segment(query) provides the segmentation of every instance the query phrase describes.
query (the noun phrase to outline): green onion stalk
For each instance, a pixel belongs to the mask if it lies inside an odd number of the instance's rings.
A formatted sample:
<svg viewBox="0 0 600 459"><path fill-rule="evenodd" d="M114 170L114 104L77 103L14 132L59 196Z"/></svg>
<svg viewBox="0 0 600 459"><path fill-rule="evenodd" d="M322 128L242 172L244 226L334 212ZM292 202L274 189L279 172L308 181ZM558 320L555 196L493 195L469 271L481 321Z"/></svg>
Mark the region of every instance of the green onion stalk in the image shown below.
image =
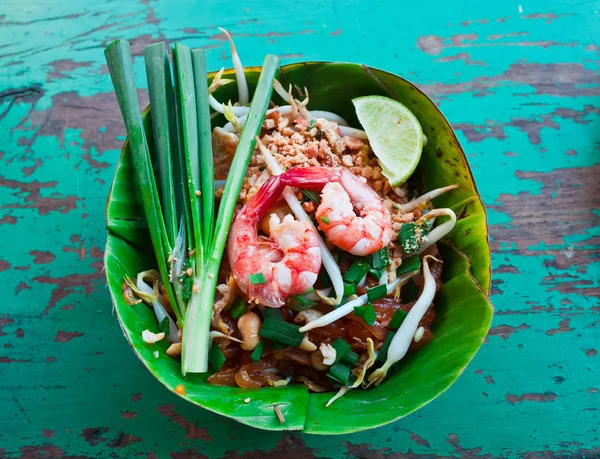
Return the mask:
<svg viewBox="0 0 600 459"><path fill-rule="evenodd" d="M202 373L208 370L210 339L210 323L218 274L237 200L255 144L255 138L261 127L272 95L272 82L278 72L279 59L272 55L266 57L250 109L226 183L216 220L214 214L214 172L211 135L209 93L204 52L176 43L173 52L173 83L164 42L146 47L145 56L152 112L154 148L150 149L139 110L129 42L120 40L112 43L104 51L128 136L128 146L133 159L136 183L139 188L161 280L183 333L182 350L182 373ZM192 284L192 292L186 307L187 292L182 283L183 271L188 265L192 268Z"/></svg>
<svg viewBox="0 0 600 459"><path fill-rule="evenodd" d="M236 153L232 162L221 200L211 243L207 249L202 265L196 261L193 291L186 312L182 348L182 373L202 373L208 371L209 330L218 273L223 255L235 207L255 144L254 138L260 131L272 94L272 81L279 69L279 58L269 54L265 59L246 123L240 137Z"/></svg>
<svg viewBox="0 0 600 459"><path fill-rule="evenodd" d="M116 96L124 122L128 138L127 146L131 153L135 171L135 179L141 191L142 202L162 283L165 287L167 296L179 323L183 323L182 315L174 294L170 278L168 263L172 248L170 242L172 231L167 229L153 169L150 151L140 114L129 43L124 40L118 40L111 43L105 50L105 54Z"/></svg>

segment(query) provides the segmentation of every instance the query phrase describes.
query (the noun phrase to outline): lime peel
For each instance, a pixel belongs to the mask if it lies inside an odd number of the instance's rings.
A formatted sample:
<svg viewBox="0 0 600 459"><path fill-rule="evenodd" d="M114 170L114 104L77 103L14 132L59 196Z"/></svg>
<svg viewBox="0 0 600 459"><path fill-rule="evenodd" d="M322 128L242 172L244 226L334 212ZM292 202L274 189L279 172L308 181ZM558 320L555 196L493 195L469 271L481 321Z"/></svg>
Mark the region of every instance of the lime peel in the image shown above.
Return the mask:
<svg viewBox="0 0 600 459"><path fill-rule="evenodd" d="M411 111L401 103L384 96L367 96L352 99L358 119L366 133L372 149L377 158L383 173L393 187L397 186L407 180L417 167L420 159L425 139L420 123Z"/></svg>

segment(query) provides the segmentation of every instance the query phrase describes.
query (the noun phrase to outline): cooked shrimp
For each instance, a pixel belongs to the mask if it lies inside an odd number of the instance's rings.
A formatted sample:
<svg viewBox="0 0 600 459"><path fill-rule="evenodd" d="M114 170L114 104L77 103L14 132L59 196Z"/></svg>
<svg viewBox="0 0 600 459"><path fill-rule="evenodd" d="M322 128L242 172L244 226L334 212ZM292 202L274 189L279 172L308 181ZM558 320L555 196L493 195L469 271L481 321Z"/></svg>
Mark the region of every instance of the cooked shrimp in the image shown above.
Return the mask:
<svg viewBox="0 0 600 459"><path fill-rule="evenodd" d="M305 292L315 283L321 264L321 260L317 237L314 229L306 222L296 221L292 215L287 215L282 219L276 214L272 215L269 222L270 238L259 237L256 226L272 207L283 191L285 185L277 175L270 178L248 202L236 217L231 227L228 244L228 256L233 275L240 289L249 296L250 300L271 307L281 307L288 296Z"/></svg>
<svg viewBox="0 0 600 459"><path fill-rule="evenodd" d="M382 199L374 190L358 177L346 170L320 167L290 169L285 175L291 176L289 185L301 187L314 187L313 179L317 178L322 181L323 176L330 177L329 183L322 188L321 197L321 202L316 212L317 220L320 228L334 245L357 256L369 255L388 245L393 237L393 232L391 228L391 216Z"/></svg>

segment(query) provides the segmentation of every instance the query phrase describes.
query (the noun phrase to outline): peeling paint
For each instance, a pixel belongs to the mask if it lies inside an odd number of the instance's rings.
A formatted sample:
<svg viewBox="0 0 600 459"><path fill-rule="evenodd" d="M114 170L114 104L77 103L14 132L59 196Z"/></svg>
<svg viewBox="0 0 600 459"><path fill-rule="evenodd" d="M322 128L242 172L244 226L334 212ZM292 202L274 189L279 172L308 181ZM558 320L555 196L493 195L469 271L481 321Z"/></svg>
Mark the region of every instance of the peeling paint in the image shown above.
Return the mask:
<svg viewBox="0 0 600 459"><path fill-rule="evenodd" d="M35 1L26 7L11 1L0 21L5 37L27 37L0 48L0 280L6 295L0 306L0 371L3 375L0 403L4 417L11 420L1 437L0 457L83 459L105 457L175 458L402 458L535 458L597 457L598 354L597 334L600 329L599 177L600 16L588 5L561 2L548 6L537 2L497 9L484 2L466 2L462 8L445 8L437 2L400 8L377 8L371 3L324 2L313 8L293 3L278 9L263 1L245 4L226 1L217 9L199 2L140 0L118 3L74 1L47 6ZM184 402L156 383L130 352L114 319L103 279L104 205L125 133L101 48L116 38L130 40L141 108L147 104L143 49L149 42L181 40L193 47L206 47L210 70L230 65L228 45L215 26L226 26L234 35L245 65L260 65L266 53L274 53L289 61L332 60L362 62L405 76L436 100L451 122L467 154L488 212L493 263L493 292L497 315L487 340L472 365L446 395L407 418L367 433L325 438L288 433L258 432Z"/></svg>
<svg viewBox="0 0 600 459"><path fill-rule="evenodd" d="M546 392L544 393L529 393L523 394L519 396L513 395L506 395L506 400L511 404L521 403L525 401L534 402L551 402L556 400L557 396L554 392Z"/></svg>

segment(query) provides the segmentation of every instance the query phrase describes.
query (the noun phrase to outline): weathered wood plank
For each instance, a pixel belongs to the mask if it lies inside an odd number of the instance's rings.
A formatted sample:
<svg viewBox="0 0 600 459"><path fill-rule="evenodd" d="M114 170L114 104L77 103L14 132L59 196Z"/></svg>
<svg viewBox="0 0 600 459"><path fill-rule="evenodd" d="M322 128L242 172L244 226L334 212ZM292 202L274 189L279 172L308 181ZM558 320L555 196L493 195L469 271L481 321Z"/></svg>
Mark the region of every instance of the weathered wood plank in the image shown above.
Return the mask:
<svg viewBox="0 0 600 459"><path fill-rule="evenodd" d="M298 3L282 6L266 1L205 3L145 0L127 2L70 0L66 2L4 0L0 11L0 283L6 290L0 308L0 404L4 420L0 435L0 457L169 457L180 459L207 457L426 457L599 456L598 410L600 406L600 290L600 191L598 186L600 137L599 4L592 2L506 2L492 6L484 2L390 4L358 1ZM104 203L124 133L103 58L102 47L115 38L131 39L140 90L145 86L142 51L146 43L163 39L209 48L209 68L229 66L227 45L216 24L232 30L245 65L259 65L267 52L280 54L286 62L305 60L349 60L383 68L414 80L435 99L459 132L489 213L493 251L495 322L486 344L466 372L447 393L409 418L372 432L332 438L257 432L188 405L161 388L138 362L123 339L111 309L102 274Z"/></svg>

